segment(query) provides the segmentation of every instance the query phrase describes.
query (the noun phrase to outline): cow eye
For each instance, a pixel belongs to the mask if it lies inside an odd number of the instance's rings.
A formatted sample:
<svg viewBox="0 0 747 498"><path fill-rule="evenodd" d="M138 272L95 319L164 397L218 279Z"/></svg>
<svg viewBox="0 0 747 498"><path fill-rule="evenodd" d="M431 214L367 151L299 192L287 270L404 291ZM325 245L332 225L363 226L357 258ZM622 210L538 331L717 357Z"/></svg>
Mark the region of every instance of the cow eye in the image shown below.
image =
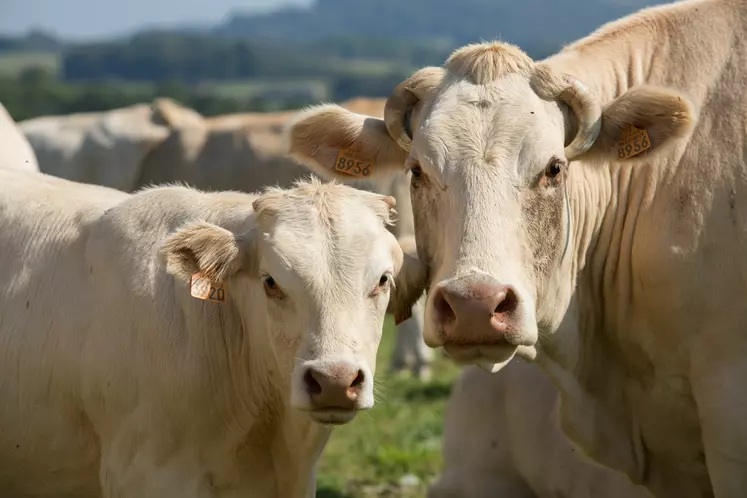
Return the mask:
<svg viewBox="0 0 747 498"><path fill-rule="evenodd" d="M389 280L389 275L387 274L383 274L380 278L379 282L379 286L384 287L382 286L386 285Z"/></svg>
<svg viewBox="0 0 747 498"><path fill-rule="evenodd" d="M263 286L265 291L268 296L274 298L278 299L283 297L284 295L282 291L272 276L266 274L263 278Z"/></svg>
<svg viewBox="0 0 747 498"><path fill-rule="evenodd" d="M413 180L420 179L423 175L423 173L419 163L413 156L409 156L405 163L405 167L409 169L412 174Z"/></svg>
<svg viewBox="0 0 747 498"><path fill-rule="evenodd" d="M549 164L545 170L545 174L548 178L553 179L559 175L562 171L564 165L562 161L558 159L553 159Z"/></svg>

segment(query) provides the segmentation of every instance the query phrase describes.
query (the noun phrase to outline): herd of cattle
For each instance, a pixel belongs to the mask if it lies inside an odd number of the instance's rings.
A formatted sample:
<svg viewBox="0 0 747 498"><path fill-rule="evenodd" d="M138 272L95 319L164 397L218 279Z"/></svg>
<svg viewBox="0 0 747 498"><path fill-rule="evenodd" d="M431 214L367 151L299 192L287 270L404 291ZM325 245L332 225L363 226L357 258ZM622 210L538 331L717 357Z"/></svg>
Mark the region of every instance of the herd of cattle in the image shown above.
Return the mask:
<svg viewBox="0 0 747 498"><path fill-rule="evenodd" d="M428 497L596 497L733 498L747 496L747 123L747 2L743 0L687 0L647 9L603 27L543 61L534 61L515 46L496 42L462 46L440 67L423 68L395 88L388 99L321 105L297 112L204 117L167 99L106 112L39 118L15 124L3 110L0 125L0 483L3 497L312 497L315 493L315 466L332 429L372 406L375 364L385 313L396 316L398 343L392 366L427 379L434 347L466 367L452 390L444 423L444 470Z"/></svg>

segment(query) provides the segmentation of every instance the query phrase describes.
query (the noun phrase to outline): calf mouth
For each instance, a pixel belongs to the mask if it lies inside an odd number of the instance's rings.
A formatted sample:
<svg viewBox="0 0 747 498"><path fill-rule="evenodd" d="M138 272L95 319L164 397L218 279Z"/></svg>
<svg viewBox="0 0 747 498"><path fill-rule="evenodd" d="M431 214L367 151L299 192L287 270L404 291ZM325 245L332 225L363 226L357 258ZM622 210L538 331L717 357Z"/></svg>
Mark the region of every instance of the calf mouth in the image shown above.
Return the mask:
<svg viewBox="0 0 747 498"><path fill-rule="evenodd" d="M320 409L313 409L308 412L313 421L322 425L344 425L352 421L357 414L358 410L354 409L330 408L322 408Z"/></svg>

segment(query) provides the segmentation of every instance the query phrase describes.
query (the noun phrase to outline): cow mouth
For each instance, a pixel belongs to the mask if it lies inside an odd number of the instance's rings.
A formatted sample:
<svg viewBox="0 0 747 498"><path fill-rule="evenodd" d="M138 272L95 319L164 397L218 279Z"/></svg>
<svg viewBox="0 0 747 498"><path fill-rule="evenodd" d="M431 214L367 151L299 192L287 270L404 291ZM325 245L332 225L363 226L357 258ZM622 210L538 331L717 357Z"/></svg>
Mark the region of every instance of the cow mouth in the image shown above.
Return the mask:
<svg viewBox="0 0 747 498"><path fill-rule="evenodd" d="M475 364L482 369L491 373L495 373L506 365L516 354L519 347L507 344L495 345L469 344L467 345L445 345L444 350L456 363L464 365L469 364Z"/></svg>
<svg viewBox="0 0 747 498"><path fill-rule="evenodd" d="M348 423L354 419L357 414L358 410L354 409L328 408L321 409L313 409L308 412L313 421L322 425L343 425Z"/></svg>

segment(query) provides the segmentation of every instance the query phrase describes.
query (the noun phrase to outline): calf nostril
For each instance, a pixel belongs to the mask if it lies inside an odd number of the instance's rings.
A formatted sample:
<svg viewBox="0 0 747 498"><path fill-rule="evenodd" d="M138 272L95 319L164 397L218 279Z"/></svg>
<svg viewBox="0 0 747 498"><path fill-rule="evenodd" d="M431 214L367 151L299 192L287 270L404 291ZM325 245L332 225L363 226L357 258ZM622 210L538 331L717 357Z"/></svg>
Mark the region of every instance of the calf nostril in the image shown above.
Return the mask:
<svg viewBox="0 0 747 498"><path fill-rule="evenodd" d="M319 382L315 379L311 370L309 368L304 375L304 381L308 394L312 395L318 395L322 393L322 388Z"/></svg>
<svg viewBox="0 0 747 498"><path fill-rule="evenodd" d="M362 370L358 370L357 376L355 378L350 385L351 389L359 386L363 384L365 378L364 374Z"/></svg>
<svg viewBox="0 0 747 498"><path fill-rule="evenodd" d="M518 307L518 299L517 295L514 290L508 287L499 295L499 301L497 305L494 310L494 314L509 314L514 312Z"/></svg>
<svg viewBox="0 0 747 498"><path fill-rule="evenodd" d="M443 291L439 291L436 295L434 299L434 306L437 320L442 324L450 323L457 319L453 309L446 299Z"/></svg>

